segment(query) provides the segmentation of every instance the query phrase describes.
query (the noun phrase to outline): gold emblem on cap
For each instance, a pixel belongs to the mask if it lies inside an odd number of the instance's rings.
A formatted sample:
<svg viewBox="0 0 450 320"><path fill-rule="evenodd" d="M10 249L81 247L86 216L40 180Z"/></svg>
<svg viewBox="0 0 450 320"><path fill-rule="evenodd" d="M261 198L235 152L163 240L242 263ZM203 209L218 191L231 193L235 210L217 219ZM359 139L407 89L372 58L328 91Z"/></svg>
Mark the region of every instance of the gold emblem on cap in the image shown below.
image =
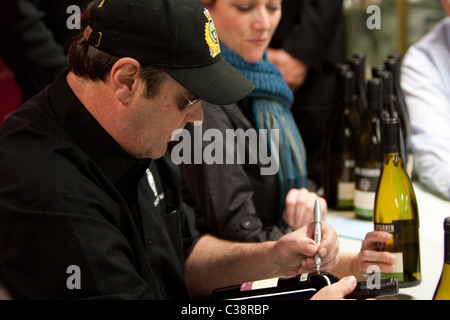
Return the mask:
<svg viewBox="0 0 450 320"><path fill-rule="evenodd" d="M106 0L102 0L98 7L99 8L101 8L103 5L105 1Z"/></svg>
<svg viewBox="0 0 450 320"><path fill-rule="evenodd" d="M221 51L220 50L220 46L219 41L215 27L214 23L210 14L208 10L205 7L204 12L204 14L207 18L208 22L205 25L205 39L209 47L209 50L210 54L213 58L217 56Z"/></svg>

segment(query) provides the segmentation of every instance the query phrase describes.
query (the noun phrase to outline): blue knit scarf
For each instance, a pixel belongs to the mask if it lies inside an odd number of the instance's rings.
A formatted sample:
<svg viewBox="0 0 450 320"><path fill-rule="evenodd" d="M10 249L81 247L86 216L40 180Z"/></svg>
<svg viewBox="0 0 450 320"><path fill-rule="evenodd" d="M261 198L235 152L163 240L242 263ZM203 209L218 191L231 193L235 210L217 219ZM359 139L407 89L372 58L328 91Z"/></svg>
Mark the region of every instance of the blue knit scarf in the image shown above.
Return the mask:
<svg viewBox="0 0 450 320"><path fill-rule="evenodd" d="M263 59L256 63L248 63L233 51L221 44L221 53L224 58L245 76L255 85L255 90L247 97L251 98L251 105L256 129L279 129L279 146L273 150L279 150L279 156L274 152L270 152L279 165L278 177L279 183L279 224L284 225L282 218L282 214L285 208L285 198L288 191L292 188L299 188L307 186L306 155L303 142L290 110L293 100L293 93L285 82L281 73L277 67L268 61L267 54L265 52ZM268 134L268 138L269 148L275 141L270 141L270 134Z"/></svg>

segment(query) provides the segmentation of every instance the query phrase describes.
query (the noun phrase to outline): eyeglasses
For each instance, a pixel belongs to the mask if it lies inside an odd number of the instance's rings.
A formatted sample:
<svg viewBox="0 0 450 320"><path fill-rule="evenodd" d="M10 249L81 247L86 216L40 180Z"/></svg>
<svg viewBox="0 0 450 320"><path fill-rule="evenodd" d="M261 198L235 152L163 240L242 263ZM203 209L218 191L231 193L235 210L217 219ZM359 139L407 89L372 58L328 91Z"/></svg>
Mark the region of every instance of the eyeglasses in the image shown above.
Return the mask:
<svg viewBox="0 0 450 320"><path fill-rule="evenodd" d="M179 105L178 110L181 111L202 100L201 98L196 96L192 100L188 98L180 87L180 85L173 79L168 75L165 73L163 73L166 78L173 82L177 89L183 96L187 101L188 103L182 106L180 106Z"/></svg>

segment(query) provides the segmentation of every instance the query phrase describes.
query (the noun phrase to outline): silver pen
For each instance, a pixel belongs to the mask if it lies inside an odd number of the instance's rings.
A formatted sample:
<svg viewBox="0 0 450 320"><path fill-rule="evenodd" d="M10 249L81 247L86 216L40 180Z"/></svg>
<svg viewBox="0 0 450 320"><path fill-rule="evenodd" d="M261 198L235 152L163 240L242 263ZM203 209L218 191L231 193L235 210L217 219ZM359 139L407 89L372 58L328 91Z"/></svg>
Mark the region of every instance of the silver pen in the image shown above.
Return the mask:
<svg viewBox="0 0 450 320"><path fill-rule="evenodd" d="M316 199L315 203L314 212L314 224L315 222L314 240L318 246L319 245L320 245L322 235L321 230L321 210L320 203L319 199ZM317 273L320 273L321 259L318 253L315 256L316 269Z"/></svg>

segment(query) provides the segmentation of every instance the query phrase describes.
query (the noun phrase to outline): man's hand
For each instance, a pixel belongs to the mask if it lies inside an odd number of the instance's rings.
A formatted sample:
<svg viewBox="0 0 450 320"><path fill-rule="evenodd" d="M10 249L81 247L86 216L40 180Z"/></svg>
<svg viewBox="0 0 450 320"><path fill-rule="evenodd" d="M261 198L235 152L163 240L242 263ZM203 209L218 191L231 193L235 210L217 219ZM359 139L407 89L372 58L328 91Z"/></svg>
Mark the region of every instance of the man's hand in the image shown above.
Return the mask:
<svg viewBox="0 0 450 320"><path fill-rule="evenodd" d="M328 270L335 266L338 262L338 254L339 248L337 235L334 229L327 222L322 222L322 240L319 246L313 240L314 227L313 223L285 235L276 242L274 246L274 255L275 263L280 266L280 273L287 276L305 272L316 271L316 266L314 257L318 252L322 262L320 270Z"/></svg>
<svg viewBox="0 0 450 320"><path fill-rule="evenodd" d="M352 293L356 286L357 282L356 278L353 276L349 276L344 278L343 278L338 282L323 288L310 299L313 300L341 300L351 293Z"/></svg>

